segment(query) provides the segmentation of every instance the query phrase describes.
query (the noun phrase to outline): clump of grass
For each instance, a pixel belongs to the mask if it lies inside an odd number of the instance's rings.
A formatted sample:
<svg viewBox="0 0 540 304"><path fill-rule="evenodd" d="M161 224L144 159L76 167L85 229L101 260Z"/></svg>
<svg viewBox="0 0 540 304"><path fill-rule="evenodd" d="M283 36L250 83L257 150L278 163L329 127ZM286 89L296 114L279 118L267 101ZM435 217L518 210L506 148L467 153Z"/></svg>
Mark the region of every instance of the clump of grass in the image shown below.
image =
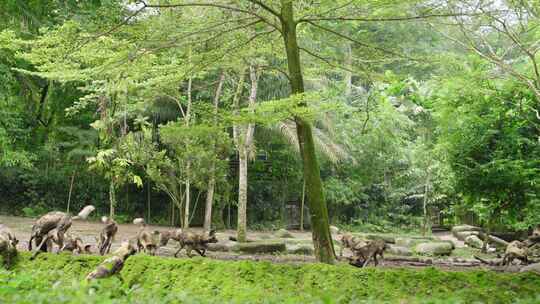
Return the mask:
<svg viewBox="0 0 540 304"><path fill-rule="evenodd" d="M491 303L537 303L540 299L540 276L533 274L512 274L481 271L451 272L428 268L420 270L414 269L390 269L376 268L358 269L345 264L336 265L310 264L298 265L245 261L230 262L202 258L178 259L139 255L129 258L120 274L111 278L86 283L84 277L104 258L93 256L81 256L41 254L34 263L28 260L29 254L23 253L18 264L10 271L0 269L0 303L244 303L378 303L382 302L399 303L470 303L474 302Z"/></svg>

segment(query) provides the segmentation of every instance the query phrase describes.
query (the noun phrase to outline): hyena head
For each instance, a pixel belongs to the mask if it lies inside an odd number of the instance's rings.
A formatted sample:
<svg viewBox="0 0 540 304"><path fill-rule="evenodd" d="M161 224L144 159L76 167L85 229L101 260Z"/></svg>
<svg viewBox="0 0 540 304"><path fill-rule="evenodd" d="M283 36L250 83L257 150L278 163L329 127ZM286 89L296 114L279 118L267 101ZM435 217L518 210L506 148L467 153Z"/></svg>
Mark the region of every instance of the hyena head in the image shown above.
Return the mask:
<svg viewBox="0 0 540 304"><path fill-rule="evenodd" d="M214 229L210 231L205 241L207 243L217 243L218 241L218 240L216 236L216 232Z"/></svg>
<svg viewBox="0 0 540 304"><path fill-rule="evenodd" d="M174 232L172 231L164 231L160 233L159 242L160 247L162 247L167 245L169 240L173 237Z"/></svg>

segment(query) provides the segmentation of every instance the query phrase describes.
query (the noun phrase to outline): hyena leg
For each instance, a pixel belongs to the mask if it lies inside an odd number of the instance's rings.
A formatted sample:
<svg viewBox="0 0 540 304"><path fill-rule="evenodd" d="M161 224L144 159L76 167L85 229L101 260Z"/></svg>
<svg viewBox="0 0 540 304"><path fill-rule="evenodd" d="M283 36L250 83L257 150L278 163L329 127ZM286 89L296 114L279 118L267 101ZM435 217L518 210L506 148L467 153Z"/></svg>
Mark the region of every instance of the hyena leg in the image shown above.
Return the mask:
<svg viewBox="0 0 540 304"><path fill-rule="evenodd" d="M112 244L112 238L109 238L108 240L106 253L108 253L106 254L110 253L111 248Z"/></svg>
<svg viewBox="0 0 540 304"><path fill-rule="evenodd" d="M193 257L192 250L194 249L193 246L189 245L188 246L186 250L186 253L189 258L192 258Z"/></svg>
<svg viewBox="0 0 540 304"><path fill-rule="evenodd" d="M195 248L195 250L199 255L203 257L205 256L205 252L204 249Z"/></svg>
<svg viewBox="0 0 540 304"><path fill-rule="evenodd" d="M181 244L177 251L176 252L174 256L177 257L181 250L184 248L185 244Z"/></svg>

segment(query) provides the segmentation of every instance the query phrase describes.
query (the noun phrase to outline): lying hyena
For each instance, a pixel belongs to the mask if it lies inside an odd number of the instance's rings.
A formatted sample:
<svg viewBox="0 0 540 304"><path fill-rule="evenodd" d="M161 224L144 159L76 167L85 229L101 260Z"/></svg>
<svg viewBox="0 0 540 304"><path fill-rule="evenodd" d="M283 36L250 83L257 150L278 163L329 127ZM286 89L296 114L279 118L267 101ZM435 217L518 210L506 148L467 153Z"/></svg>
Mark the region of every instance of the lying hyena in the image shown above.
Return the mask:
<svg viewBox="0 0 540 304"><path fill-rule="evenodd" d="M516 258L525 264L528 264L528 248L524 242L516 241L511 241L513 242L509 243L506 249L505 254L503 258L502 264L503 266L510 265Z"/></svg>
<svg viewBox="0 0 540 304"><path fill-rule="evenodd" d="M17 255L17 247L18 241L10 229L5 226L0 224L0 254L3 258L3 262L6 267L11 267L13 260Z"/></svg>

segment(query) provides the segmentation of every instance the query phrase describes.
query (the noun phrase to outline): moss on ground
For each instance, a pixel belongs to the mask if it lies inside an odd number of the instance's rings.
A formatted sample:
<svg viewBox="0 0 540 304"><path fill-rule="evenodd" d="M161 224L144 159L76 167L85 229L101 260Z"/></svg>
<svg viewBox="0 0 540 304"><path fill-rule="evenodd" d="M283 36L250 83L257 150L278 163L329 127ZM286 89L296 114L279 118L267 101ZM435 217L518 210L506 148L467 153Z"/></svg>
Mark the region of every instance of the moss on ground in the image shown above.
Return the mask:
<svg viewBox="0 0 540 304"><path fill-rule="evenodd" d="M419 269L390 269L374 268L360 269L344 265L335 266L316 264L293 265L246 261L220 261L202 258L178 259L139 255L129 258L124 268L118 276L88 283L83 278L102 261L103 257L42 254L33 262L29 261L29 255L23 252L17 265L9 271L0 270L0 303L302 303L475 303L540 303L540 276L533 274L513 274L484 271L469 271L463 272L443 271L432 268Z"/></svg>

